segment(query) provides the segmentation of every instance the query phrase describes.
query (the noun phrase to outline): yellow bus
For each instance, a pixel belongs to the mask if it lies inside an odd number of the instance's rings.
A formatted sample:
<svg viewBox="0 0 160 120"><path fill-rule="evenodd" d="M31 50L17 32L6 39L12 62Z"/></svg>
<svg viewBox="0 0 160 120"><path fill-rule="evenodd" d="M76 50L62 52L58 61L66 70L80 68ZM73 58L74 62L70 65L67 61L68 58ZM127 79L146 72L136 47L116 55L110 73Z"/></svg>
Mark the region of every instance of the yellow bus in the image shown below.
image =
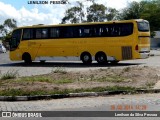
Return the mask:
<svg viewBox="0 0 160 120"><path fill-rule="evenodd" d="M110 62L111 63L116 63L119 61L124 60L139 59L148 58L150 50L150 31L149 22L145 20L141 19L135 20L126 20L122 21L102 22L92 23L70 24L48 25L37 25L22 27L17 28L13 31L10 43L10 59L19 61L20 60L24 60L24 62L29 63L33 61L39 61L54 60L57 58L76 58L86 64L90 64L94 60L101 64Z"/></svg>

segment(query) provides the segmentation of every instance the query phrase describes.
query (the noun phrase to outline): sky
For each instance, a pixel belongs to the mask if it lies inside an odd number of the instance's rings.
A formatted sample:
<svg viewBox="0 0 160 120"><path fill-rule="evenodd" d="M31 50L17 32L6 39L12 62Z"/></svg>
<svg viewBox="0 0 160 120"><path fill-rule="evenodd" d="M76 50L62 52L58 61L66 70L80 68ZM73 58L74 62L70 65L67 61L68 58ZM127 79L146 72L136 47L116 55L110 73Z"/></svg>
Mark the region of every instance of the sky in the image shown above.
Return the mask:
<svg viewBox="0 0 160 120"><path fill-rule="evenodd" d="M91 5L91 4L90 0L67 0L70 2L67 4L50 4L50 1L63 1L61 0L0 0L0 24L3 24L4 20L11 18L15 19L17 21L17 25L20 26L32 25L39 24L59 24L64 16L64 14L67 9L76 5L76 1L79 1L83 3L86 8L87 6ZM96 3L103 4L108 7L117 8L115 9L119 10L127 6L127 4L133 1L137 1L138 2L142 0L95 0ZM30 4L29 5L30 1L48 1L48 4Z"/></svg>

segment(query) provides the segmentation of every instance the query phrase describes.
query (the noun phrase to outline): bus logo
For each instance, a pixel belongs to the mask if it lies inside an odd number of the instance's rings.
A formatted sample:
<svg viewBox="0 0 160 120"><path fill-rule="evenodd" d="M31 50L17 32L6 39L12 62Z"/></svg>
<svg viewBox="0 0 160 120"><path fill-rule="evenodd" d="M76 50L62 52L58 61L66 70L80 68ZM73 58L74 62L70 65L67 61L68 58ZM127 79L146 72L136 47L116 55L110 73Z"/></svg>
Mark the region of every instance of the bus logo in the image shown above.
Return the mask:
<svg viewBox="0 0 160 120"><path fill-rule="evenodd" d="M11 117L11 112L2 112L2 117Z"/></svg>

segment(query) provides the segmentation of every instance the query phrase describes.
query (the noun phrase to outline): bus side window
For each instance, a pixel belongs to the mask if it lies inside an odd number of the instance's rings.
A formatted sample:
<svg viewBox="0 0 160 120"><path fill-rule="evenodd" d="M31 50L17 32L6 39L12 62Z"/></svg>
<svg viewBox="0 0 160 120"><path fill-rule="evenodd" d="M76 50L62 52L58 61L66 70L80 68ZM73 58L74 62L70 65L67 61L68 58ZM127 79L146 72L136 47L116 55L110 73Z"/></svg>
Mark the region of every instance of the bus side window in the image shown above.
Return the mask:
<svg viewBox="0 0 160 120"><path fill-rule="evenodd" d="M125 25L122 25L121 28L121 36L125 36L126 34L126 32Z"/></svg>
<svg viewBox="0 0 160 120"><path fill-rule="evenodd" d="M122 32L123 28L123 27L120 23L119 28L119 36L123 36L123 30Z"/></svg>
<svg viewBox="0 0 160 120"><path fill-rule="evenodd" d="M79 29L79 37L84 37L84 29L85 28L81 27Z"/></svg>
<svg viewBox="0 0 160 120"><path fill-rule="evenodd" d="M95 25L90 25L89 27L88 25L89 32L88 37L95 37L100 36L100 27L99 27Z"/></svg>
<svg viewBox="0 0 160 120"><path fill-rule="evenodd" d="M33 38L33 29L27 28L25 29L23 29L23 39L21 40L28 40Z"/></svg>
<svg viewBox="0 0 160 120"><path fill-rule="evenodd" d="M100 33L99 27L95 25L91 25L90 28L90 36L95 37L99 36L100 35L99 31Z"/></svg>
<svg viewBox="0 0 160 120"><path fill-rule="evenodd" d="M46 28L40 28L36 29L36 38L39 39L44 38L48 38L48 29Z"/></svg>
<svg viewBox="0 0 160 120"><path fill-rule="evenodd" d="M41 29L36 29L36 38L41 38Z"/></svg>
<svg viewBox="0 0 160 120"><path fill-rule="evenodd" d="M131 35L133 32L133 23L127 23L123 25L124 34L122 35L128 36L126 35Z"/></svg>
<svg viewBox="0 0 160 120"><path fill-rule="evenodd" d="M89 37L93 36L94 31L92 27L90 26L81 26L81 28L80 26L78 30L79 34L79 37Z"/></svg>
<svg viewBox="0 0 160 120"><path fill-rule="evenodd" d="M48 38L48 29L42 29L41 35L42 33L42 38Z"/></svg>
<svg viewBox="0 0 160 120"><path fill-rule="evenodd" d="M108 30L109 36L113 37L115 33L114 34L115 30L113 23L110 27L109 25L109 32Z"/></svg>
<svg viewBox="0 0 160 120"><path fill-rule="evenodd" d="M74 27L72 28L73 32L73 37L75 38L79 38L80 36L79 30L78 27Z"/></svg>
<svg viewBox="0 0 160 120"><path fill-rule="evenodd" d="M133 33L133 24L128 24L127 30L128 32L127 33L128 35Z"/></svg>
<svg viewBox="0 0 160 120"><path fill-rule="evenodd" d="M50 31L50 37L53 38L59 38L59 28L51 28Z"/></svg>
<svg viewBox="0 0 160 120"><path fill-rule="evenodd" d="M89 36L90 32L90 29L89 28L85 28L84 31L84 37L89 37L90 35Z"/></svg>
<svg viewBox="0 0 160 120"><path fill-rule="evenodd" d="M99 37L100 35L101 37L101 30L100 26L99 26L95 28L95 36Z"/></svg>
<svg viewBox="0 0 160 120"><path fill-rule="evenodd" d="M61 27L60 30L60 38L72 38L73 36L73 32L72 27L67 27L69 26L65 27Z"/></svg>
<svg viewBox="0 0 160 120"><path fill-rule="evenodd" d="M115 36L119 36L120 35L119 32L119 25L117 24L116 23L113 27L113 34L111 35Z"/></svg>
<svg viewBox="0 0 160 120"><path fill-rule="evenodd" d="M112 30L111 26L112 27L113 26L107 25L103 25L102 29L101 33L102 31L101 35L105 37L107 37L111 36Z"/></svg>
<svg viewBox="0 0 160 120"><path fill-rule="evenodd" d="M67 29L67 38L73 38L74 36L74 31L73 27L67 27L66 31Z"/></svg>

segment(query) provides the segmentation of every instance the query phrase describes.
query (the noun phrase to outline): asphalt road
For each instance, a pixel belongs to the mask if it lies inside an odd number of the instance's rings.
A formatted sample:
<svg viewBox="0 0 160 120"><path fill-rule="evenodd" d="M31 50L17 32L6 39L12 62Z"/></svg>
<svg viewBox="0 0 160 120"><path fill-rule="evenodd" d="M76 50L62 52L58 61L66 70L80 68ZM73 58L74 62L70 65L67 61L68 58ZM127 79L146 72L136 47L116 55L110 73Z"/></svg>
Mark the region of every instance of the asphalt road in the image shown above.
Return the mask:
<svg viewBox="0 0 160 120"><path fill-rule="evenodd" d="M120 95L104 97L90 97L78 98L62 99L46 100L38 101L18 102L0 102L0 109L3 111L33 111L82 111L125 111L126 109L125 105L126 106L133 106L129 109L127 110L133 111L160 111L160 94L141 94L137 95ZM156 120L160 119L156 117L146 118L148 117L143 118L137 117L139 118L133 118L125 117L127 118L117 117L93 117L84 118L80 117L78 118L74 117L70 118L66 117L59 117L55 118L45 118L48 120L54 120L52 119L59 120L85 120L112 120L132 120L141 119L146 120L153 119L151 120ZM44 118L34 118L37 120L46 119ZM117 106L122 106L122 109L118 109L120 108ZM18 118L13 118L11 119L15 120ZM112 108L112 106L115 106L115 109Z"/></svg>
<svg viewBox="0 0 160 120"><path fill-rule="evenodd" d="M21 76L29 76L43 74L49 73L52 71L53 71L59 67L62 67L64 70L69 71L84 71L103 68L109 68L107 67L114 68L119 68L131 66L138 66L136 65L142 66L159 67L160 67L160 51L154 51L156 50L150 52L154 54L157 56L153 56L147 59L141 59L133 60L121 61L116 65L107 64L105 65L100 65L95 62L92 63L94 64L89 65L85 65L80 61L70 61L66 62L62 61L57 61L47 62L43 64L39 62L32 62L34 63L30 65L26 65L22 62L24 61L20 61L14 62L16 61L10 61L8 53L0 54L0 72L1 74L5 73L9 71L17 71L20 77Z"/></svg>

